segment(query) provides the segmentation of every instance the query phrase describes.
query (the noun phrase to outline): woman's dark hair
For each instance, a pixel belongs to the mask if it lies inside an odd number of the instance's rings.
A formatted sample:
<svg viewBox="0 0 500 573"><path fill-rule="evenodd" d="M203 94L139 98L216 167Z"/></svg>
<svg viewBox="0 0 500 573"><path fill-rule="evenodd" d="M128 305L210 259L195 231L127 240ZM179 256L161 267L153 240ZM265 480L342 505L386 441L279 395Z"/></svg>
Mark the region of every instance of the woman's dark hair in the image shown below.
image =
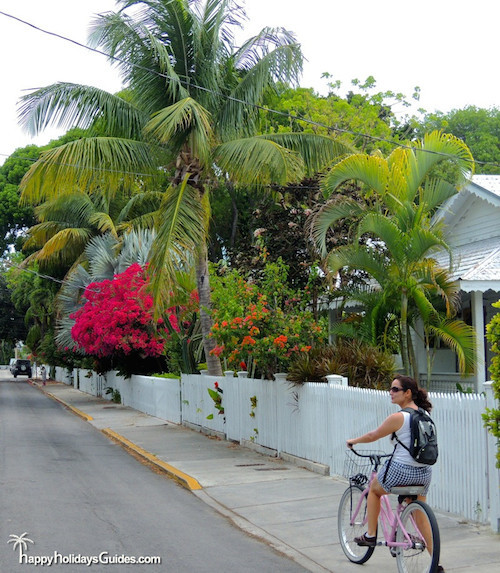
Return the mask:
<svg viewBox="0 0 500 573"><path fill-rule="evenodd" d="M404 391L411 390L412 394L412 398L416 405L422 408L428 412L432 411L432 404L428 399L428 395L427 391L423 388L419 387L417 382L413 378L406 376L401 375L397 375L393 378L399 381Z"/></svg>

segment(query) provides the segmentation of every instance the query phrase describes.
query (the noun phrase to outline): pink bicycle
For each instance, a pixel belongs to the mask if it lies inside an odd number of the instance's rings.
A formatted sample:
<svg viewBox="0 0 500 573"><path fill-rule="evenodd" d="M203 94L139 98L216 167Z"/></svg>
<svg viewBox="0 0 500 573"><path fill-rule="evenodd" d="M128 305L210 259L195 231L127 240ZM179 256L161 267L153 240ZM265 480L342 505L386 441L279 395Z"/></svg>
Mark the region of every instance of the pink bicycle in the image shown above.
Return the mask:
<svg viewBox="0 0 500 573"><path fill-rule="evenodd" d="M440 539L437 521L431 508L425 503L417 500L417 496L423 491L421 486L403 486L392 488L391 493L398 495L398 502L394 510L387 495L382 497L379 524L383 534L383 541L378 540L377 545L389 547L392 556L396 558L399 573L435 573L439 562L440 548ZM358 546L354 539L365 532L367 521L367 498L370 486L383 459L392 455L379 452L367 451L360 453L350 449L347 453L344 475L349 479L350 484L340 500L338 515L338 528L340 543L345 554L352 563L364 564L373 554L375 547Z"/></svg>

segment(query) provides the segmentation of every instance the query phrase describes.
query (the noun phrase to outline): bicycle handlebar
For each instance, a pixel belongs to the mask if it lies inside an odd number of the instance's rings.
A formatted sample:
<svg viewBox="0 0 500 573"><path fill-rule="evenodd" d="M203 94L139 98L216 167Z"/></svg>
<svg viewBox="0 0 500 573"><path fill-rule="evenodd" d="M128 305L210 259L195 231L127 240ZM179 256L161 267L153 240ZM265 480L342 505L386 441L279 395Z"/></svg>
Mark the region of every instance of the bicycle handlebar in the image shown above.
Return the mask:
<svg viewBox="0 0 500 573"><path fill-rule="evenodd" d="M361 458L369 458L371 463L376 471L381 464L383 459L391 457L393 453L389 454L385 454L373 452L366 454L362 454L358 452L351 446L347 451L351 451L357 456Z"/></svg>
<svg viewBox="0 0 500 573"><path fill-rule="evenodd" d="M372 458L375 456L379 457L377 458L382 458L391 457L393 453L387 454L372 454L374 453L368 454L362 454L355 450L353 445L348 449L353 452L356 456L364 458Z"/></svg>

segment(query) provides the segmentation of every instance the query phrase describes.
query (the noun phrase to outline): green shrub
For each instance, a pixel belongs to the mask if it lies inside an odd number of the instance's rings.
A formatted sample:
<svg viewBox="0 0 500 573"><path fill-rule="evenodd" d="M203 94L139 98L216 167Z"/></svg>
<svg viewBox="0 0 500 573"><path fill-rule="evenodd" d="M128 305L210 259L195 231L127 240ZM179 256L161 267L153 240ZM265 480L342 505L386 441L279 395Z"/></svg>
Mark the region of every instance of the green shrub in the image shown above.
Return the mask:
<svg viewBox="0 0 500 573"><path fill-rule="evenodd" d="M325 375L334 374L345 376L349 379L349 385L366 388L381 389L387 388L395 371L395 364L391 355L378 348L357 340L339 340L334 344L314 349L306 356L299 356L294 360L287 379L296 383L301 383L309 381L321 381L326 380Z"/></svg>
<svg viewBox="0 0 500 573"><path fill-rule="evenodd" d="M493 390L495 399L500 403L500 313L497 313L491 320L487 326L487 338L491 345L491 351L496 354L492 359L490 369L493 382ZM500 407L494 407L492 408L487 408L483 416L484 421L487 428L497 440L497 467L500 467ZM500 300L492 305L497 308L500 308Z"/></svg>
<svg viewBox="0 0 500 573"><path fill-rule="evenodd" d="M268 263L258 280L249 281L236 270L220 269L212 278L213 296L213 322L212 335L217 339L217 345L213 352L223 360L225 369L248 369L250 377L261 376L270 380L275 373L288 371L294 357L300 355L307 355L312 348L325 342L327 335L327 325L324 317L317 320L309 309L309 295L307 290L291 290L287 285L288 267L279 260L275 263Z"/></svg>

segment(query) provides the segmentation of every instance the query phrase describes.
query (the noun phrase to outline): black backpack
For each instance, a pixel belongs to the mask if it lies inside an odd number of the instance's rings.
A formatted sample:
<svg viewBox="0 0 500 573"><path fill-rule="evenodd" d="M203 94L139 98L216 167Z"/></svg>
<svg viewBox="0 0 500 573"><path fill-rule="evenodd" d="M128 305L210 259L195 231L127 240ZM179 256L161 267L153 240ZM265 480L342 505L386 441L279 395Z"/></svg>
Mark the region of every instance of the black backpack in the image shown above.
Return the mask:
<svg viewBox="0 0 500 573"><path fill-rule="evenodd" d="M405 408L400 411L410 413L410 432L411 438L410 447L406 447L397 437L393 432L392 436L400 445L407 449L414 460L420 463L428 465L432 465L436 463L438 456L438 450L436 426L431 418L426 411L421 408L417 410L410 408Z"/></svg>

